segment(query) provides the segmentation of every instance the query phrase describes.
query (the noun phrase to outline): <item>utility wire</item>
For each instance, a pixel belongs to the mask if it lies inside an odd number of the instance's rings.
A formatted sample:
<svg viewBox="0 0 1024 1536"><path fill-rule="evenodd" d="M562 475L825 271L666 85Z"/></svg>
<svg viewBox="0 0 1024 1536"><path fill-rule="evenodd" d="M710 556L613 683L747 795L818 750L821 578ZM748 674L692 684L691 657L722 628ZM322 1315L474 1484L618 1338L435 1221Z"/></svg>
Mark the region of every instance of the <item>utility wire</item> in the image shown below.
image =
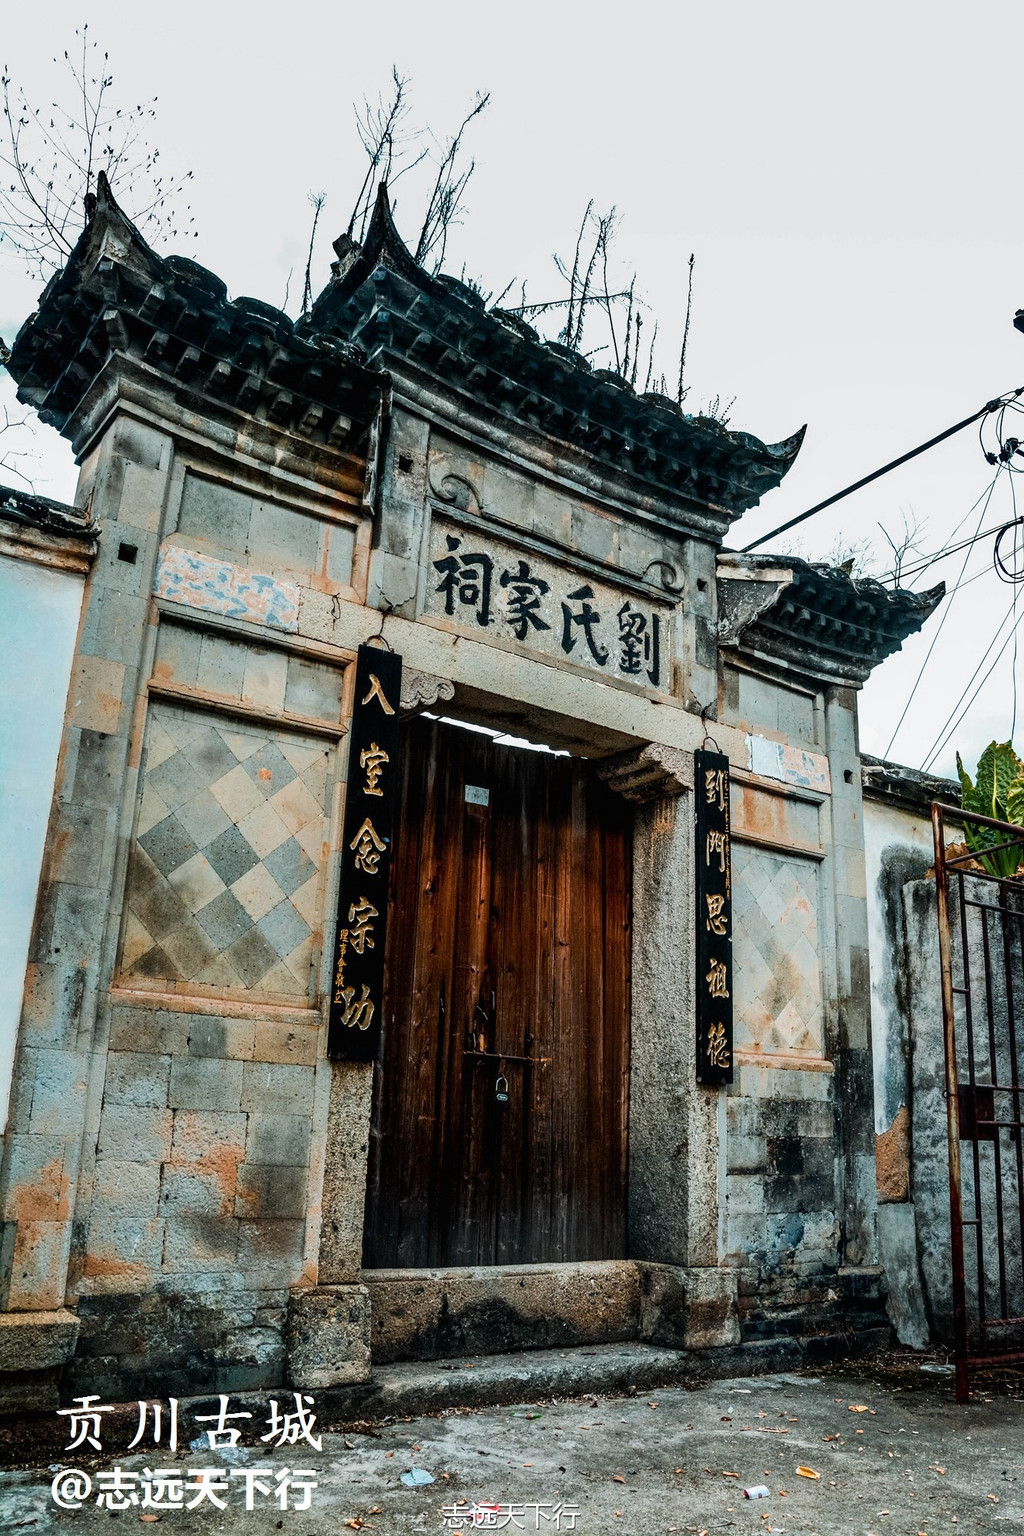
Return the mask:
<svg viewBox="0 0 1024 1536"><path fill-rule="evenodd" d="M1003 466L999 465L993 479L982 491L955 526L950 531L944 544L930 555L916 551L917 558L902 561L877 579L883 582L892 581L896 584L902 584L905 576L910 587L919 576L948 554L955 553L992 534L998 535L1005 525L979 532L956 544L951 543L953 539L982 501L988 496ZM878 524L891 547L893 542L881 523Z"/></svg>
<svg viewBox="0 0 1024 1536"><path fill-rule="evenodd" d="M923 766L921 771L926 771L945 747L953 733L957 728L972 705L1000 659L1011 639L1015 637L1018 629L1024 618L1024 608L1022 610L984 676L977 685L971 697L964 706L957 718L946 732L941 742L934 748ZM999 627L1001 629L1006 617L1010 616L1013 610L1012 606ZM976 677L982 662L974 673ZM992 641L988 649L991 649Z"/></svg>
<svg viewBox="0 0 1024 1536"><path fill-rule="evenodd" d="M1015 514L1013 542L1013 609L1016 621L1016 614L1018 587L1021 577L1018 567L1018 538L1017 529L1019 521L1016 517L1016 498L1012 474L1010 480L1011 497ZM1017 662L1018 652L1017 621L1013 629L1013 650L1011 666L1012 703L1011 729L1009 739L1012 742L1015 731L1017 707ZM994 557L998 557L998 538L994 551ZM1000 574L1005 574L1001 569Z"/></svg>
<svg viewBox="0 0 1024 1536"><path fill-rule="evenodd" d="M988 401L984 406L959 422L920 445L793 518L766 533L742 548L741 553L751 552L765 543L942 442L985 416L998 410L1024 393L1024 385L1006 395Z"/></svg>
<svg viewBox="0 0 1024 1536"><path fill-rule="evenodd" d="M950 726L960 706L974 684L977 677L999 639L1007 620L1013 617L1012 603L1002 618L961 693L949 712L926 754L924 762L929 762L945 744Z"/></svg>
<svg viewBox="0 0 1024 1536"><path fill-rule="evenodd" d="M947 553L953 553L967 546L976 539L985 538L992 532L999 533L1004 525L996 529L983 531L953 546L952 541L983 499L989 494L992 486L1003 468L1015 469L1011 462L986 452L981 442L983 455L990 463L995 462L996 472L992 482L983 491L948 534L945 543L930 556L920 556L918 560L904 563L897 572L895 568L879 579L884 581L900 579L907 573L911 582ZM984 424L984 420L979 428L979 437Z"/></svg>
<svg viewBox="0 0 1024 1536"><path fill-rule="evenodd" d="M898 572L894 570L886 573L878 579L884 582L894 578L898 575L901 581L905 578L913 580L942 560L965 549L969 549L986 538L997 536L997 541L1016 524L1012 521L983 530L960 542L942 549L929 556L922 556L918 562L901 566ZM1008 577L1003 579L1016 579Z"/></svg>
<svg viewBox="0 0 1024 1536"><path fill-rule="evenodd" d="M888 758L898 733L901 728L930 659L951 607L952 601L960 587L964 577L974 541L977 537L989 506L999 475L998 470L989 487L980 513L974 538L969 542L958 577L946 600L942 616L931 640L929 647L913 685L908 694L902 711L887 745L883 757Z"/></svg>

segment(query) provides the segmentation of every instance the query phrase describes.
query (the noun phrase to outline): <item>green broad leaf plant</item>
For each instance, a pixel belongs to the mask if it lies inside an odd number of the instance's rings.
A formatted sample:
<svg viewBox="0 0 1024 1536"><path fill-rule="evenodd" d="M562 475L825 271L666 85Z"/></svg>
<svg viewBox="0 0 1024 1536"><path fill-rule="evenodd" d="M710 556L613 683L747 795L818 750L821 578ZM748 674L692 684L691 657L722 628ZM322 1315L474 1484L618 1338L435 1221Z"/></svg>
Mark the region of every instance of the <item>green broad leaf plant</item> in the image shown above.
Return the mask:
<svg viewBox="0 0 1024 1536"><path fill-rule="evenodd" d="M984 751L978 763L974 783L965 770L959 752L956 761L961 786L963 810L1024 828L1024 763L1017 755L1010 742L999 743L992 741ZM998 844L1006 842L1007 835L992 828L971 825L968 821L964 828L965 843L987 872L1001 879L1024 878L1024 845L999 848Z"/></svg>

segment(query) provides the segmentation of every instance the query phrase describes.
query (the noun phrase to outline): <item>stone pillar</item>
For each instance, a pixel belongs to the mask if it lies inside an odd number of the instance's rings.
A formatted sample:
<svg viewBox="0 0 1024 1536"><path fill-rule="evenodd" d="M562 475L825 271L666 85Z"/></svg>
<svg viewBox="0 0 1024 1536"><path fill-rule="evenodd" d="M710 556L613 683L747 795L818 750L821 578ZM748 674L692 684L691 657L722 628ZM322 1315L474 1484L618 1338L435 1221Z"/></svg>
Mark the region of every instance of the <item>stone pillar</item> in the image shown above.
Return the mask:
<svg viewBox="0 0 1024 1536"><path fill-rule="evenodd" d="M836 948L835 952L838 1010L838 1040L825 1042L837 1065L837 1087L842 1108L844 1170L843 1191L843 1265L858 1268L877 1263L876 1218L877 1202L874 1121L874 1084L870 1013L870 977L862 798L855 690L834 687L826 693L825 726L832 785L830 801Z"/></svg>
<svg viewBox="0 0 1024 1536"><path fill-rule="evenodd" d="M735 1272L719 1265L719 1090L697 1084L694 1018L694 945L692 755L655 745L606 765L602 776L637 805L634 833L629 1215L630 1251L642 1278L640 1337L668 1346L703 1347L738 1342Z"/></svg>
<svg viewBox="0 0 1024 1536"><path fill-rule="evenodd" d="M330 1062L331 1077L318 1272L318 1283L333 1285L357 1280L361 1267L373 1068L366 1063Z"/></svg>
<svg viewBox="0 0 1024 1536"><path fill-rule="evenodd" d="M126 828L121 824L138 764L128 760L128 749L146 653L149 604L171 449L168 436L121 416L116 419L83 467L82 491L91 495L92 515L102 528L99 553L87 580L76 660L69 694L26 987L3 1178L3 1248L0 1257L0 1305L12 1312L47 1312L62 1308L65 1299L83 1139L95 1120L97 1080L101 1083L105 1041L96 1042L97 1004L110 979L119 913L109 894L119 888Z"/></svg>

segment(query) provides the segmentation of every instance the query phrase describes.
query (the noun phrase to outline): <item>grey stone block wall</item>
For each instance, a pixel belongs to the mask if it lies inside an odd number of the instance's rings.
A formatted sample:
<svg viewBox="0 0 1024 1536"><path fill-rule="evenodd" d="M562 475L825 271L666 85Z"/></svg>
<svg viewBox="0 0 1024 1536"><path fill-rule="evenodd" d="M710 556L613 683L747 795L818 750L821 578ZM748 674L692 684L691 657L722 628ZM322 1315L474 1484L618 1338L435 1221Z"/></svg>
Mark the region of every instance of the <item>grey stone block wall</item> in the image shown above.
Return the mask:
<svg viewBox="0 0 1024 1536"><path fill-rule="evenodd" d="M482 496L495 523L548 551L563 547L581 567L641 583L659 569L683 600L673 605L671 699L654 702L512 655L486 657L428 625L406 628L410 655L484 697L530 702L543 677L543 705L623 751L627 738L698 742L697 707L718 710L715 550L709 523L661 508L619 479L541 446L516 454L492 422L477 442L425 426L424 403L394 412L372 519L324 470L330 504L318 516L316 488L281 466L272 429L248 450L217 427L197 450L198 418L162 433L122 410L88 454L81 485L104 529L100 555L89 579L58 780L0 1191L0 1306L43 1313L77 1302L82 1327L68 1383L103 1392L232 1389L282 1381L286 1293L355 1283L360 1263L370 1073L324 1065L320 998L343 783L331 767L315 864L323 879L304 914L292 897L242 924L258 893L240 884L258 864L288 883L303 861L267 839L261 798L281 730L338 742L347 658L388 616L419 617L431 501L469 517ZM825 938L822 1038L839 1074L742 1068L726 1098L693 1082L690 803L687 793L638 811L630 1213L635 1256L680 1272L661 1279L685 1315L691 1304L724 1338L734 1326L731 1274L719 1284L722 1260L738 1269L749 1328L824 1306L843 1251L863 1262L871 1249L859 1099L871 1070L863 986L859 790L843 788L843 764L856 758L853 695L829 698L825 743L817 707L769 686L744 704L778 732L826 744L834 780L822 928ZM218 709L245 734L265 731L262 765L234 777L230 804L212 791L235 773L226 739L197 741L198 718ZM147 790L156 785L161 710L169 806L141 830ZM253 572L240 613L223 598ZM743 735L725 725L722 742L738 761ZM304 923L311 948L286 977ZM248 851L231 835L253 817ZM182 805L191 806L191 824L169 825ZM345 484L358 481L362 465L346 460ZM198 805L189 778L211 793Z"/></svg>
<svg viewBox="0 0 1024 1536"><path fill-rule="evenodd" d="M98 1393L110 1401L168 1395L187 1396L208 1391L238 1392L285 1384L287 1287L238 1290L194 1286L186 1293L154 1289L143 1294L85 1297L78 1303L79 1333L75 1357L63 1372L62 1393L66 1398L83 1393Z"/></svg>
<svg viewBox="0 0 1024 1536"><path fill-rule="evenodd" d="M311 1026L293 1031L297 1062L262 1061L252 1022L118 1005L112 1010L111 1039L128 1044L137 1029L139 1043L165 1046L164 1052L115 1050L108 1052L88 1225L83 1238L78 1289L82 1296L122 1291L129 1271L134 1288L164 1287L173 1279L186 1290L195 1274L223 1275L225 1285L261 1288L292 1285L302 1274L309 1148L311 1144L317 1033ZM238 1054L231 1059L210 1055L211 1026ZM128 1257L122 1250L129 1219L136 1222L139 1240ZM268 1243L262 1247L252 1229L268 1225Z"/></svg>
<svg viewBox="0 0 1024 1536"><path fill-rule="evenodd" d="M738 1268L739 1316L745 1337L771 1335L795 1323L805 1332L838 1316L840 1297L841 1230L837 1202L839 1146L833 1081L829 1074L757 1069L760 1091L751 1095L752 1077L743 1069L726 1099L725 1260ZM806 1099L807 1078L822 1086L824 1097Z"/></svg>

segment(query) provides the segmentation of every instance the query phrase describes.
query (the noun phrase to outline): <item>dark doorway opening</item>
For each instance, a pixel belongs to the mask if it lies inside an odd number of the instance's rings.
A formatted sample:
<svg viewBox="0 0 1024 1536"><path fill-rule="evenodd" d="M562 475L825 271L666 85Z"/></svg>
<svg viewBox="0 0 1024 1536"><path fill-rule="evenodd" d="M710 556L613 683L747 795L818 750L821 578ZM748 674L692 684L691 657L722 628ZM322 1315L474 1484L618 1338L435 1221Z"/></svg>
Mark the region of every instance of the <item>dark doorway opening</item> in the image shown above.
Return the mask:
<svg viewBox="0 0 1024 1536"><path fill-rule="evenodd" d="M625 1257L629 1067L632 811L581 759L498 744L492 738L437 721L416 718L404 727L401 800L392 868L382 1059L375 1069L364 1260L367 1268L450 1266L580 1261Z"/></svg>

